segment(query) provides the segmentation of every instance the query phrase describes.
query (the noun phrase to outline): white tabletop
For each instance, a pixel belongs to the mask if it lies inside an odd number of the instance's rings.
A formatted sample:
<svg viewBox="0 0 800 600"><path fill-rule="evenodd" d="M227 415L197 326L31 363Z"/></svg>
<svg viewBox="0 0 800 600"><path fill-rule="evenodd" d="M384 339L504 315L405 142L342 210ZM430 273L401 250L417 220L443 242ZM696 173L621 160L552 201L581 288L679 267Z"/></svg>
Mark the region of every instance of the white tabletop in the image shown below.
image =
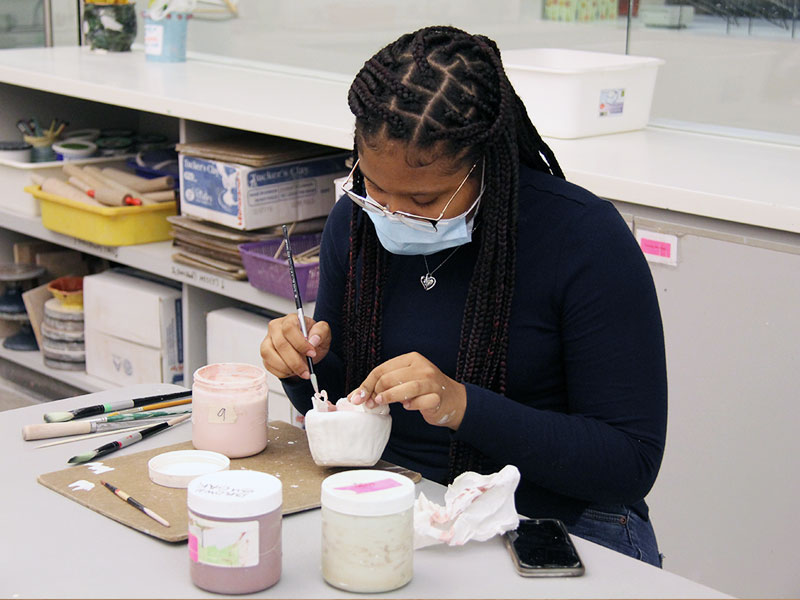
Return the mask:
<svg viewBox="0 0 800 600"><path fill-rule="evenodd" d="M266 64L192 60L182 63L147 63L142 52L97 54L80 47L6 49L0 52L0 82L155 113L351 149L354 123L345 98L353 75ZM548 139L569 180L605 198L800 234L800 146L649 127L639 131L570 140Z"/></svg>
<svg viewBox="0 0 800 600"><path fill-rule="evenodd" d="M43 412L69 409L123 398L155 394L181 388L166 383L118 389L0 413L0 450L4 459L4 482L0 499L1 538L0 549L0 598L170 598L215 597L191 584L186 544L171 544L156 539L107 518L36 483L37 475L65 467L67 457L101 445L96 439L39 449L40 441L24 442L21 437L22 425L41 422ZM481 543L472 542L461 547L431 546L415 552L414 579L404 588L379 596L425 598L657 598L727 598L725 594L575 537L575 541L586 567L586 575L576 578L529 579L518 576L500 538ZM316 509L283 518L283 576L276 586L253 596L295 598L366 597L359 594L350 594L326 585L320 574L320 511ZM190 439L190 424L186 424L122 450L120 454L165 446ZM424 479L416 487L435 502L442 502L444 487Z"/></svg>

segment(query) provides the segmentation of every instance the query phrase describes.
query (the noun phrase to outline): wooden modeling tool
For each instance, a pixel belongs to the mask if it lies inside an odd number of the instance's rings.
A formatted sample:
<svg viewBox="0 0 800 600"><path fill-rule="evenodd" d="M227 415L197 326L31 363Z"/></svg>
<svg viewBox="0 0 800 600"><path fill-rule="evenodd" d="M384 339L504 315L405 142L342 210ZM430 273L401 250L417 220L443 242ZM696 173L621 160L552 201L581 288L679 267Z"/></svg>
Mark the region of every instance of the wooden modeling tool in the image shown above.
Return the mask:
<svg viewBox="0 0 800 600"><path fill-rule="evenodd" d="M115 412L156 403L175 400L190 398L191 394L190 389L178 392L118 401L76 409L69 411L62 411L45 413L43 417L45 421L49 423L69 421L75 419Z"/></svg>
<svg viewBox="0 0 800 600"><path fill-rule="evenodd" d="M129 446L160 432L164 431L189 419L192 416L188 414L182 415L142 430L133 432L124 437L99 447L91 451L78 455L74 456L68 460L68 464L80 464L92 461L97 458L114 452L125 447Z"/></svg>
<svg viewBox="0 0 800 600"><path fill-rule="evenodd" d="M108 489L118 497L142 512L159 523L166 527L170 526L169 522L165 519L133 498L129 495L115 486L111 484L101 480L101 484Z"/></svg>
<svg viewBox="0 0 800 600"><path fill-rule="evenodd" d="M295 267L292 255L288 229L284 224L282 227L286 249L294 297L301 329L304 337L308 338L307 328L305 322L300 294L297 279ZM306 356L309 369L310 379L315 393L319 395L319 388L317 379L314 369L312 357Z"/></svg>

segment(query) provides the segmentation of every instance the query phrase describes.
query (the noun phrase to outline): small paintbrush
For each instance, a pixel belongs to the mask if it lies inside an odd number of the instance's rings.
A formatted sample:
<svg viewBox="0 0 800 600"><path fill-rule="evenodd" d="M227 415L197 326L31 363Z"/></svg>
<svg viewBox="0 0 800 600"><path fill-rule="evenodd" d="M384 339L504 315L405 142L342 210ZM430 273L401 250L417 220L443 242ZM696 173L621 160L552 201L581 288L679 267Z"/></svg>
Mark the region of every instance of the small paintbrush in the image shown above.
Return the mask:
<svg viewBox="0 0 800 600"><path fill-rule="evenodd" d="M284 236L287 258L290 270L291 281L295 303L302 333L307 340L308 336L303 310L292 253L287 226L283 224L282 228ZM319 388L317 379L314 369L312 357L306 356L309 370L310 379L315 393L319 394Z"/></svg>
<svg viewBox="0 0 800 600"><path fill-rule="evenodd" d="M191 390L139 398L129 399L85 407L68 411L64 411L52 412L44 414L44 421L49 423L69 421L75 419L109 413L142 406L191 396Z"/></svg>
<svg viewBox="0 0 800 600"><path fill-rule="evenodd" d="M106 455L133 444L185 421L191 417L189 413L142 430L130 433L124 437L99 447L91 451L78 455L74 456L68 460L68 464L79 464L91 461L101 456Z"/></svg>
<svg viewBox="0 0 800 600"><path fill-rule="evenodd" d="M162 402L121 410L116 412L108 413L102 417L97 417L92 419L101 419L105 417L115 417L125 415L138 414L144 412L157 410L188 404L192 402L192 397L185 397L180 399L166 402Z"/></svg>
<svg viewBox="0 0 800 600"><path fill-rule="evenodd" d="M101 480L101 484L117 496L159 523L166 527L170 526L169 522L165 519L133 498L125 492L111 484Z"/></svg>
<svg viewBox="0 0 800 600"><path fill-rule="evenodd" d="M145 420L160 417L170 417L193 412L190 408L186 410L166 411L157 410L149 411L143 410L148 407L141 407L142 411L133 408L131 412L113 413L98 417L93 417L80 422L110 423L122 421Z"/></svg>

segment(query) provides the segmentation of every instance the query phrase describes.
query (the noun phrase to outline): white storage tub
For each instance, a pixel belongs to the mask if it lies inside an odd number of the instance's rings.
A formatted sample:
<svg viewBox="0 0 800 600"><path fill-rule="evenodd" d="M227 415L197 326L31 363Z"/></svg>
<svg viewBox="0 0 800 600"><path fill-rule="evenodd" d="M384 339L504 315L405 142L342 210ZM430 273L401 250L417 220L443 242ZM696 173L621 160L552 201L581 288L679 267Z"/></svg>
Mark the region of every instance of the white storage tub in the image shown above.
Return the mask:
<svg viewBox="0 0 800 600"><path fill-rule="evenodd" d="M654 58L554 48L537 48L503 51L503 60L508 77L523 102L534 125L542 136L561 138L575 138L635 130L644 127L648 121L658 67L665 62L661 59Z"/></svg>
<svg viewBox="0 0 800 600"><path fill-rule="evenodd" d="M0 179L3 183L4 193L0 195L0 209L9 210L17 214L32 217L41 216L40 201L23 189L32 184L31 175L37 175L45 178L54 176L64 180L68 179L61 168L66 163L62 161L40 162L25 162L9 160L0 158ZM124 166L127 156L117 156L113 157L93 157L68 161L71 164L81 166L100 163L96 165L101 168L113 166L119 168Z"/></svg>

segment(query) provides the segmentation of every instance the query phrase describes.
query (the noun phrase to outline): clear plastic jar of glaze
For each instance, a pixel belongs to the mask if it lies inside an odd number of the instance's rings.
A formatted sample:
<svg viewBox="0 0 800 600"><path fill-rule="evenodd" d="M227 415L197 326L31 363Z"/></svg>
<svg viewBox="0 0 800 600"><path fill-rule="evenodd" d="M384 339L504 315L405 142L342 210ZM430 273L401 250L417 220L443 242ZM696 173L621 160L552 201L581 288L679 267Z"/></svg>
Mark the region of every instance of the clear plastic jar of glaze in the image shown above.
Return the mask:
<svg viewBox="0 0 800 600"><path fill-rule="evenodd" d="M378 470L351 470L330 475L322 482L321 493L322 537L322 573L326 582L335 587L352 592L378 593L396 589L408 583L413 577L413 509L415 490L413 482L405 476Z"/></svg>
<svg viewBox="0 0 800 600"><path fill-rule="evenodd" d="M268 440L267 419L268 415L266 371L253 365L236 363L220 363L201 367L194 374L192 392L192 442L196 449L218 452L232 458L250 456L265 450Z"/></svg>
<svg viewBox="0 0 800 600"><path fill-rule="evenodd" d="M282 483L277 477L264 473L246 470L214 472L197 478L189 483L187 493L188 515L188 539L191 579L196 586L209 591L224 594L243 594L261 591L277 583L281 577L282 557L281 532Z"/></svg>

